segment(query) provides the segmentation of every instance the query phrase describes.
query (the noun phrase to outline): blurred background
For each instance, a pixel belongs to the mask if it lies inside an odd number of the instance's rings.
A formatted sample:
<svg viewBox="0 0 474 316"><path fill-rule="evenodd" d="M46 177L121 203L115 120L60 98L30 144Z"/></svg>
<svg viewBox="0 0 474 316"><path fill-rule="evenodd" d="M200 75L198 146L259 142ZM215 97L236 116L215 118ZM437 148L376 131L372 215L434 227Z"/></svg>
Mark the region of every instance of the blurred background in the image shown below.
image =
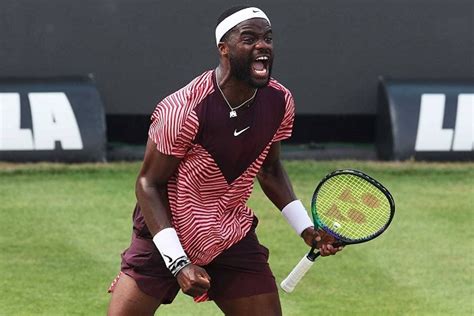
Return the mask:
<svg viewBox="0 0 474 316"><path fill-rule="evenodd" d="M191 79L218 64L214 35L215 22L222 11L236 4L232 1L197 1L106 0L96 1L51 0L43 1L18 0L0 2L0 93L19 93L20 124L4 123L18 118L12 113L12 105L0 97L0 104L3 126L0 130L0 160L100 160L115 157L120 151L110 151L120 144L145 144L150 114L161 99L188 83ZM473 0L336 0L332 1L270 1L238 2L262 7L271 19L274 32L275 60L273 76L293 91L297 106L296 118L293 136L287 144L304 144L320 152L324 158L337 157L340 151L330 151L334 146L347 154L341 157L359 158L407 159L416 155L415 144L421 96L425 93L445 94L446 107L440 129L455 128L458 94L473 94L474 63ZM83 151L105 151L102 155L93 154L83 155L65 153L60 137L51 136L50 153L44 154L45 148L35 145L35 129L27 95L32 91L41 92L64 91L76 116ZM32 146L22 148L22 154L16 154L6 140L20 130L32 129ZM422 155L422 159L472 159L472 130L470 130L471 145L460 155L443 154L435 147L434 154ZM401 92L392 92L388 87L392 79L413 82ZM406 114L413 123L411 128L396 120ZM472 114L472 96L466 113ZM78 86L85 86L86 91L76 92ZM472 129L473 117L466 124ZM25 137L9 141L24 142ZM399 109L409 103L409 110ZM58 116L53 109L50 116Z"/></svg>

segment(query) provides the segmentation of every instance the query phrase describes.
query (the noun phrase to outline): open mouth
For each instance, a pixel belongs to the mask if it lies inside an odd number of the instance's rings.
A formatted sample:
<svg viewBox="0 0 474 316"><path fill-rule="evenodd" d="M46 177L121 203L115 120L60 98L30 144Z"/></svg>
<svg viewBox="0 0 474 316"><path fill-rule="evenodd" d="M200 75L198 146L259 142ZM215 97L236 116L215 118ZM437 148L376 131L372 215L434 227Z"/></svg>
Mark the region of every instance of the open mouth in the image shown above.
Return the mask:
<svg viewBox="0 0 474 316"><path fill-rule="evenodd" d="M260 56L255 59L255 60L251 65L254 76L260 78L266 78L268 77L270 60L269 56Z"/></svg>

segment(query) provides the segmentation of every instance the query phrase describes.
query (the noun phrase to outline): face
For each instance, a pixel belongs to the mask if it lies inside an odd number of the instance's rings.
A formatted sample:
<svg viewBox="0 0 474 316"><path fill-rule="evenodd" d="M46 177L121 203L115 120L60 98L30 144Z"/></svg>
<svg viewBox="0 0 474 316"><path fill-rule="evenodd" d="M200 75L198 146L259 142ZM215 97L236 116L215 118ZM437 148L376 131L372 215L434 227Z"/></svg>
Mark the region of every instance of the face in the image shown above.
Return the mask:
<svg viewBox="0 0 474 316"><path fill-rule="evenodd" d="M255 18L240 23L231 31L226 42L229 48L229 59L232 75L237 79L246 82L253 87L258 88L266 86L270 79L273 61L273 49L272 32L271 27L265 19Z"/></svg>

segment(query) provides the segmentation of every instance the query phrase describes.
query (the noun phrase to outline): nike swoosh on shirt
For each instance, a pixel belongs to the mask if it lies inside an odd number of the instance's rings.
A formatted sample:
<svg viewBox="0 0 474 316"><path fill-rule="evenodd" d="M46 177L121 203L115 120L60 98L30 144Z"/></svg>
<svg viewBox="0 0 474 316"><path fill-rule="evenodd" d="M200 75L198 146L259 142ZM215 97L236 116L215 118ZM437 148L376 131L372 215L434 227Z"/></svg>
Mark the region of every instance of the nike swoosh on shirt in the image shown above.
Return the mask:
<svg viewBox="0 0 474 316"><path fill-rule="evenodd" d="M247 126L247 127L239 131L238 132L236 128L234 131L234 136L236 137L238 136L244 132L251 127L249 126Z"/></svg>

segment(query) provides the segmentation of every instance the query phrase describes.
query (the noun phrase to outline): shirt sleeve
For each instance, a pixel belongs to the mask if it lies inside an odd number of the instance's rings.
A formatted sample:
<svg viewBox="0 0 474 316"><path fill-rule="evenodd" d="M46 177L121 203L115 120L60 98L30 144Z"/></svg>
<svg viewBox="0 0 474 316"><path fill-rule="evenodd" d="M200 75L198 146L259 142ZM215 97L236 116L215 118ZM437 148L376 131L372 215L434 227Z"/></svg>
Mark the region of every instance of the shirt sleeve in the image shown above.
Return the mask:
<svg viewBox="0 0 474 316"><path fill-rule="evenodd" d="M179 158L183 158L191 147L198 129L198 121L194 111L187 106L185 96L176 93L162 100L157 106L151 117L152 122L150 126L148 134L149 138L155 142L158 151L164 154L174 156Z"/></svg>
<svg viewBox="0 0 474 316"><path fill-rule="evenodd" d="M272 141L275 142L283 140L291 137L292 133L294 119L295 113L295 106L293 97L290 91L286 91L285 96L285 112L284 116L279 128L276 133Z"/></svg>

